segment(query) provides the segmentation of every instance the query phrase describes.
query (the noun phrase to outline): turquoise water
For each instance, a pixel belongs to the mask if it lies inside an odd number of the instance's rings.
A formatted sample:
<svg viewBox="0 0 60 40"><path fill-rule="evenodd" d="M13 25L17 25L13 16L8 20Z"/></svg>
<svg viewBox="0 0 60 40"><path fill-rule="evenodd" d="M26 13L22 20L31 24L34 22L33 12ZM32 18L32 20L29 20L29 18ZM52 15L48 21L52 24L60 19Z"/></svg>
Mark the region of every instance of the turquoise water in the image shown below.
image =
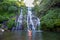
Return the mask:
<svg viewBox="0 0 60 40"><path fill-rule="evenodd" d="M60 40L60 33L52 32L34 32L33 31L32 36L28 36L28 33L25 31L19 31L17 32L8 32L0 33L0 40Z"/></svg>

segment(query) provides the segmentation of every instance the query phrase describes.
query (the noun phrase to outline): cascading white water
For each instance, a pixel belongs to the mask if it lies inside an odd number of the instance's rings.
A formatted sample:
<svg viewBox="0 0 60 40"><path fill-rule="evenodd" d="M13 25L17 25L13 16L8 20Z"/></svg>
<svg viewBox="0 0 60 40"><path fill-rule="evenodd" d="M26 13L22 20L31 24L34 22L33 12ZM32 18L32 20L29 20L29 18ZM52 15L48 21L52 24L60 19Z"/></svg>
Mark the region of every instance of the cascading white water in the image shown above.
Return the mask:
<svg viewBox="0 0 60 40"><path fill-rule="evenodd" d="M17 25L16 30L21 30L22 28L22 23L23 25L22 21L23 23L23 17L22 8L21 11L17 21Z"/></svg>
<svg viewBox="0 0 60 40"><path fill-rule="evenodd" d="M31 12L32 8L30 7L28 7L27 18L26 22L27 20L27 26L28 30L36 30L37 26L41 25L40 24L40 21L38 17L37 19L37 17L33 15L32 10ZM21 30L23 27L23 13L22 12L23 10L21 8L21 11L17 21L17 25L16 30Z"/></svg>
<svg viewBox="0 0 60 40"><path fill-rule="evenodd" d="M32 10L31 7L28 7L28 11L27 18L27 24L28 30L31 29L32 30L36 30L37 26L41 23L40 22L39 18L33 19L34 18L35 18L31 10Z"/></svg>
<svg viewBox="0 0 60 40"><path fill-rule="evenodd" d="M28 11L27 18L27 25L28 29L31 29L35 30L34 25L32 19L32 14L31 9L32 8L28 7ZM32 28L32 27L33 27L34 28Z"/></svg>

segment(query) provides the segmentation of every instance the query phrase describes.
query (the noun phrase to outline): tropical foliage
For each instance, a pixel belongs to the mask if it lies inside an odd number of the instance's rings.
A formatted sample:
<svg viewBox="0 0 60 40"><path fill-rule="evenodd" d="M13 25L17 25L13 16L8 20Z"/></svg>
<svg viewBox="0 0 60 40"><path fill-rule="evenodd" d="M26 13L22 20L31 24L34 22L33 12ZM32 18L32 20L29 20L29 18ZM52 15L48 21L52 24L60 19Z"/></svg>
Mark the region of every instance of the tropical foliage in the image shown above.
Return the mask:
<svg viewBox="0 0 60 40"><path fill-rule="evenodd" d="M36 4L35 7L32 9L34 10L36 15L40 18L41 24L41 26L40 26L43 30L46 29L50 29L60 28L60 20L59 22L60 18L60 1L58 0L42 0L40 4L37 6ZM36 2L38 0L34 1ZM55 29L57 30L59 29Z"/></svg>
<svg viewBox="0 0 60 40"><path fill-rule="evenodd" d="M24 5L23 1L20 1L20 2L16 0L0 0L0 25L1 25L6 21L6 24L3 24L9 28L7 29L10 29L14 26L16 26L15 22L16 18L16 16L20 14L19 10L20 12L20 7L25 7L25 3ZM1 28L2 26L0 26Z"/></svg>

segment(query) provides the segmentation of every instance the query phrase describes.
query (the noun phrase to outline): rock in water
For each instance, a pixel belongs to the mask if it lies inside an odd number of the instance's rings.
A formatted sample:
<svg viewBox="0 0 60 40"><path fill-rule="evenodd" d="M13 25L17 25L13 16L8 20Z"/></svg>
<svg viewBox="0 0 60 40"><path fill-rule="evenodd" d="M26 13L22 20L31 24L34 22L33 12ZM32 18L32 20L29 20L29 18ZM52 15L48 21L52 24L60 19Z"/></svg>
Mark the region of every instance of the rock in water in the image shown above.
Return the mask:
<svg viewBox="0 0 60 40"><path fill-rule="evenodd" d="M0 28L0 32L5 32L3 31L5 30Z"/></svg>

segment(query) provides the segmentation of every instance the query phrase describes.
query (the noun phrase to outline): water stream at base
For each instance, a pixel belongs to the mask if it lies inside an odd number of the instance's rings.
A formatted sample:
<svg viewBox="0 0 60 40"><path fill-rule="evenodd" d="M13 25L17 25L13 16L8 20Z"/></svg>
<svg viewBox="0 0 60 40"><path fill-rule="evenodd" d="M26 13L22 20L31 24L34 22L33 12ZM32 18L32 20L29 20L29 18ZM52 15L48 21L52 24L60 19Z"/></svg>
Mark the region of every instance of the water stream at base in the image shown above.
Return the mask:
<svg viewBox="0 0 60 40"><path fill-rule="evenodd" d="M28 36L27 34L28 33L24 31L21 31L17 32L8 32L0 33L0 40L60 40L60 32L39 32L33 33L33 35L32 36Z"/></svg>

